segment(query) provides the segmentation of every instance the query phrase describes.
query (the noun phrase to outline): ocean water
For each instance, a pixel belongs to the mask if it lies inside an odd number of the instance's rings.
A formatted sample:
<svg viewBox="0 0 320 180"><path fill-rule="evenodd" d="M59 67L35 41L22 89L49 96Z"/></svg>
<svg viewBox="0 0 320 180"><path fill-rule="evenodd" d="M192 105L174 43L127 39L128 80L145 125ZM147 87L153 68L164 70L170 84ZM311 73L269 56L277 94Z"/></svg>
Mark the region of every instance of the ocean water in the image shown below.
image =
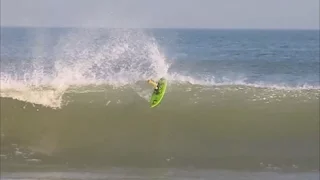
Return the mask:
<svg viewBox="0 0 320 180"><path fill-rule="evenodd" d="M1 77L0 81L1 109L1 179L163 179L177 180L214 179L278 179L285 180L319 179L319 95L320 91L319 30L220 30L198 29L90 29L64 28L7 28L1 27ZM147 78L157 80L162 77L168 78L167 92L160 106L150 109L149 99L153 88L146 83Z"/></svg>

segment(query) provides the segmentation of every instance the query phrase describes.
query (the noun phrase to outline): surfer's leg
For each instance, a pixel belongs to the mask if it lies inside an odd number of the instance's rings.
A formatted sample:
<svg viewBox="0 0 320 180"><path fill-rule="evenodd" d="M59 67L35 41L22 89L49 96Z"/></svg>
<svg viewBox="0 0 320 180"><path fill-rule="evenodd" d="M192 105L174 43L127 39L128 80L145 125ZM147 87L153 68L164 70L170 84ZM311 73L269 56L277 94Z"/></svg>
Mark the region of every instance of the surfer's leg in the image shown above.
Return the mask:
<svg viewBox="0 0 320 180"><path fill-rule="evenodd" d="M154 91L157 95L158 94L160 93L159 88L155 88L157 89L154 89Z"/></svg>

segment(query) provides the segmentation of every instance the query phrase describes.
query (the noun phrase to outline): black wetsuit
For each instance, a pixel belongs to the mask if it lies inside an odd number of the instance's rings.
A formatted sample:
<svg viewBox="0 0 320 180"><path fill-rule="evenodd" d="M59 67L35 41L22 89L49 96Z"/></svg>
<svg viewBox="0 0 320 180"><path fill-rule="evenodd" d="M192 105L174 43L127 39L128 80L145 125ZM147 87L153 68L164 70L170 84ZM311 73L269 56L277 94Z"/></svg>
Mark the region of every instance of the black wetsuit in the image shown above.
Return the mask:
<svg viewBox="0 0 320 180"><path fill-rule="evenodd" d="M154 89L154 92L157 94L161 93L160 92L159 82L158 84L157 82L157 89Z"/></svg>

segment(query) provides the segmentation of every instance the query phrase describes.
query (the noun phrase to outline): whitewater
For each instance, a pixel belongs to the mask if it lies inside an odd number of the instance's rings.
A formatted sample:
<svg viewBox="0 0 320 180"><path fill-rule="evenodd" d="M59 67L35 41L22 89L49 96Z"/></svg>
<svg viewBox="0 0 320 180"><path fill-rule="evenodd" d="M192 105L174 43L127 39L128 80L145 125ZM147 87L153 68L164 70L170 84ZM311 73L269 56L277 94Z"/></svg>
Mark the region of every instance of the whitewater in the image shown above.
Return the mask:
<svg viewBox="0 0 320 180"><path fill-rule="evenodd" d="M126 85L133 85L139 82L144 82L148 79L157 79L164 77L168 79L170 83L184 83L196 85L211 86L240 85L252 87L258 87L276 89L284 89L293 90L312 89L319 90L319 84L309 84L301 82L292 86L282 82L278 83L261 81L247 82L247 76L240 74L232 75L224 74L220 77L207 73L196 73L173 70L169 72L171 65L176 59L168 59L161 50L159 44L155 38L142 31L130 30L112 30L106 31L98 30L94 31L86 30L76 30L66 33L61 33L57 41L52 39L54 37L46 37L45 30L40 29L30 33L28 42L29 52L25 56L17 54L10 56L11 51L19 51L19 47L13 47L7 51L7 47L3 48L1 56L3 57L1 63L1 96L7 97L55 108L60 108L63 102L62 95L73 87L111 85L115 88L120 88Z"/></svg>

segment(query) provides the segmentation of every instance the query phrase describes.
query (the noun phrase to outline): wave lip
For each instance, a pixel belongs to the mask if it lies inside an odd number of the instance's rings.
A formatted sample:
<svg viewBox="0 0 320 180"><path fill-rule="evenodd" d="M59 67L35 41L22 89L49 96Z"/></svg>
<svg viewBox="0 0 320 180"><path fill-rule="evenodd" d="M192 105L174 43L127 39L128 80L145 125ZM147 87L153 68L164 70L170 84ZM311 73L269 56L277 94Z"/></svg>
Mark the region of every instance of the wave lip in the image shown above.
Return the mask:
<svg viewBox="0 0 320 180"><path fill-rule="evenodd" d="M116 80L111 82L105 81L98 81L94 79L90 80L84 79L80 81L68 81L65 79L60 79L56 78L51 81L43 81L40 83L34 83L34 81L22 80L16 80L12 79L8 76L1 76L1 84L0 93L1 97L6 97L32 103L54 108L61 108L68 103L65 97L71 92L77 93L83 92L99 92L103 91L108 93L109 89L116 89L121 97L121 89L131 89L133 92L132 97L137 95L144 99L148 99L151 93L151 88L144 79L133 81L128 81L124 79L121 81ZM276 93L283 92L300 94L307 94L310 90L316 99L319 95L320 88L317 86L304 85L300 86L294 86L273 84L259 83L254 84L244 82L246 81L240 79L237 81L227 80L224 82L215 82L214 78L208 78L198 79L191 76L181 75L176 73L172 74L169 73L166 77L169 81L168 86L168 93L170 93L170 89L174 89L180 85L182 85L186 88L179 91L183 91L197 87L204 90L208 89L212 89L212 92L206 95L211 96L215 89L220 88L222 92L228 89L241 90L245 93L251 89L264 89L264 91L274 92ZM106 89L103 87L109 87Z"/></svg>

